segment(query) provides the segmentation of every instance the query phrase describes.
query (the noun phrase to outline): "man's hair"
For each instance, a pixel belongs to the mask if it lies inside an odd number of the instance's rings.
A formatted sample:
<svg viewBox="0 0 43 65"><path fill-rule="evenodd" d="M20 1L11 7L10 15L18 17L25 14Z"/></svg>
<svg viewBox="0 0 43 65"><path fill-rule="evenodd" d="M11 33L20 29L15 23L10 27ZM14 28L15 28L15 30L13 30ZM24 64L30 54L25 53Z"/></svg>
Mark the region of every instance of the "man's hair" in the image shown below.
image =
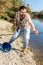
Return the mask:
<svg viewBox="0 0 43 65"><path fill-rule="evenodd" d="M19 9L20 12L21 10L22 9L27 9L27 7L25 6L20 6Z"/></svg>

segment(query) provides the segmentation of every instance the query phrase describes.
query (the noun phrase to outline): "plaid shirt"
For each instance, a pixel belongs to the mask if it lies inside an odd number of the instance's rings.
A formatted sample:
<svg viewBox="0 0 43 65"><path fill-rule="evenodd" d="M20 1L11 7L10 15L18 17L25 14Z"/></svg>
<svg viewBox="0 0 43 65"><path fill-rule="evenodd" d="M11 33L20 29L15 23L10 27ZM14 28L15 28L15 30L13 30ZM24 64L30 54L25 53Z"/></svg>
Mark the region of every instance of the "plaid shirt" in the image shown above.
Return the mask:
<svg viewBox="0 0 43 65"><path fill-rule="evenodd" d="M34 25L31 20L30 16L27 12L23 20L21 22L20 20L20 16L19 12L17 12L15 17L15 21L18 25L19 23L19 27L27 28L31 28L31 25Z"/></svg>

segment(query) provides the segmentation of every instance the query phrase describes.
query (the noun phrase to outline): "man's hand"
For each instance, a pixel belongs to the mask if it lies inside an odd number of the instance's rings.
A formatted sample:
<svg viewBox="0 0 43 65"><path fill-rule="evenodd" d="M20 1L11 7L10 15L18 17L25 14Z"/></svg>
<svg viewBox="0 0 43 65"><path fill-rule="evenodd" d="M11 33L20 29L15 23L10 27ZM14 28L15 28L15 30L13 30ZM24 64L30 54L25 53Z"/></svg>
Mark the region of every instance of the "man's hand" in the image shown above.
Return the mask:
<svg viewBox="0 0 43 65"><path fill-rule="evenodd" d="M38 30L35 30L33 31L37 36L39 32L38 31Z"/></svg>

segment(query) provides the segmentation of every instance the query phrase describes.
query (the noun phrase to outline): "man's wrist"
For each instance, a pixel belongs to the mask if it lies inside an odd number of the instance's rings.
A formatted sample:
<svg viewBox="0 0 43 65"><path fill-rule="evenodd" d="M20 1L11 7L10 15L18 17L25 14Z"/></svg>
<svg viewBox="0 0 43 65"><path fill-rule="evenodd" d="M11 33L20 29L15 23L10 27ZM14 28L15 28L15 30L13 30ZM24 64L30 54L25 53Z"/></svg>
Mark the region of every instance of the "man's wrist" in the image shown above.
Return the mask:
<svg viewBox="0 0 43 65"><path fill-rule="evenodd" d="M33 29L34 32L36 29Z"/></svg>

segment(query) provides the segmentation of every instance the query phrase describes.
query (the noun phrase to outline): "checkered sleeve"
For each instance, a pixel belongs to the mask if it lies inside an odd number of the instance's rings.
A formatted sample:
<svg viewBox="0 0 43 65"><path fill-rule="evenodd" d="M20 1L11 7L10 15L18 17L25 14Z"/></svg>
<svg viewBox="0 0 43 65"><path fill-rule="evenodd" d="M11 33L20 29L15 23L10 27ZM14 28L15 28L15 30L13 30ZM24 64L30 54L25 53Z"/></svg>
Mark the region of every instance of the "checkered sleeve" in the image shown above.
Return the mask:
<svg viewBox="0 0 43 65"><path fill-rule="evenodd" d="M27 20L33 31L34 29L35 31L35 27L31 19L30 15L27 15Z"/></svg>

